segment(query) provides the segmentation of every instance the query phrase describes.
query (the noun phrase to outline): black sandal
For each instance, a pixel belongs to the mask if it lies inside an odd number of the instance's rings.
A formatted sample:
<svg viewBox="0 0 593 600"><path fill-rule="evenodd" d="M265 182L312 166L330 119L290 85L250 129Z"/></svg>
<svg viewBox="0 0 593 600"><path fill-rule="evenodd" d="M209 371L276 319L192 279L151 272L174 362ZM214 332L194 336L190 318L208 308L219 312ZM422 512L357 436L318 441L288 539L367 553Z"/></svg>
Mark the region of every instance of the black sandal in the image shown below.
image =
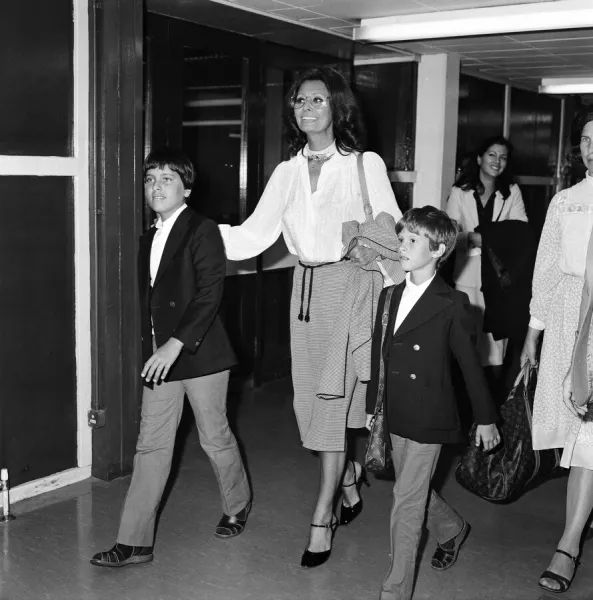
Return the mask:
<svg viewBox="0 0 593 600"><path fill-rule="evenodd" d="M554 593L564 593L569 589L576 573L576 570L580 563L579 558L573 556L567 552L560 549L556 549L556 553L559 553L571 559L574 564L573 576L569 579L561 575L548 570L544 571L540 577L538 584L544 590ZM549 579L561 585L559 589L555 589L542 584L541 579Z"/></svg>
<svg viewBox="0 0 593 600"><path fill-rule="evenodd" d="M436 570L442 571L448 569L456 562L460 548L470 532L470 526L468 522L464 521L461 531L453 538L442 544L437 543L437 547L431 559L431 567Z"/></svg>
<svg viewBox="0 0 593 600"><path fill-rule="evenodd" d="M251 506L249 503L248 506L238 513L237 515L231 516L224 514L223 515L216 527L214 535L219 538L226 539L237 536L243 532L246 524L248 515L250 511Z"/></svg>

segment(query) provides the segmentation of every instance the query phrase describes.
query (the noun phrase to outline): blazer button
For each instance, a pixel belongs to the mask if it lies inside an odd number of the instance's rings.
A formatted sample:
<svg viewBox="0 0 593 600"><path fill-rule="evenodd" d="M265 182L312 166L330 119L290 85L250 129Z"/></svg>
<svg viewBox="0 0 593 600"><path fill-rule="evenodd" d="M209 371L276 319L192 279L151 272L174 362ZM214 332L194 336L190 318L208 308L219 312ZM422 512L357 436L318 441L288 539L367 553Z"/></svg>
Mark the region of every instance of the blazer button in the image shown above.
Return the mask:
<svg viewBox="0 0 593 600"><path fill-rule="evenodd" d="M170 301L169 304L171 308L172 306L172 308L176 306L175 302L174 301Z"/></svg>
<svg viewBox="0 0 593 600"><path fill-rule="evenodd" d="M416 378L416 375L412 373L413 374L410 374L409 378L413 380L417 379Z"/></svg>
<svg viewBox="0 0 593 600"><path fill-rule="evenodd" d="M414 352L415 351L419 351L420 350L420 346L417 344L416 343L413 347Z"/></svg>

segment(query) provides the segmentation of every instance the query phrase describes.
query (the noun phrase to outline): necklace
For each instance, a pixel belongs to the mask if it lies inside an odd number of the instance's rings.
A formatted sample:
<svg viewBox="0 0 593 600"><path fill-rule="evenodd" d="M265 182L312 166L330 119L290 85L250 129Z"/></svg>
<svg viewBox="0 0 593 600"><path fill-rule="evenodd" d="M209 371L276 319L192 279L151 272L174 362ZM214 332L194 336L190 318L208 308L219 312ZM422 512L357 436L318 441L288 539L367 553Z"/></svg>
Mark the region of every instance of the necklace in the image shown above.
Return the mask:
<svg viewBox="0 0 593 600"><path fill-rule="evenodd" d="M304 149L304 153L310 163L317 164L315 163L321 164L329 160L335 154L336 150L335 144L333 144L321 151L315 152L311 150L308 146Z"/></svg>
<svg viewBox="0 0 593 600"><path fill-rule="evenodd" d="M309 162L318 163L323 163L331 159L332 158L334 153L330 154L311 154L307 156L307 158Z"/></svg>

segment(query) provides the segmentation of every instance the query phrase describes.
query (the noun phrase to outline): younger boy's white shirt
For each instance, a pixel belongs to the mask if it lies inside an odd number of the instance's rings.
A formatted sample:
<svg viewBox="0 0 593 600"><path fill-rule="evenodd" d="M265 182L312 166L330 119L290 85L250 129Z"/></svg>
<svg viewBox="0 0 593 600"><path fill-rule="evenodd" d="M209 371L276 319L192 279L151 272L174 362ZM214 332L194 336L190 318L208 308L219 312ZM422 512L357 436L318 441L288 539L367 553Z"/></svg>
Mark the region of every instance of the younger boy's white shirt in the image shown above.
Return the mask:
<svg viewBox="0 0 593 600"><path fill-rule="evenodd" d="M156 231L152 242L150 254L150 285L153 286L157 275L165 245L174 224L181 212L187 208L187 204L184 203L179 209L163 222L160 217L155 225Z"/></svg>
<svg viewBox="0 0 593 600"><path fill-rule="evenodd" d="M396 317L394 329L394 334L417 302L433 280L437 272L427 281L419 285L414 284L411 280L410 273L406 273L406 285L401 298Z"/></svg>

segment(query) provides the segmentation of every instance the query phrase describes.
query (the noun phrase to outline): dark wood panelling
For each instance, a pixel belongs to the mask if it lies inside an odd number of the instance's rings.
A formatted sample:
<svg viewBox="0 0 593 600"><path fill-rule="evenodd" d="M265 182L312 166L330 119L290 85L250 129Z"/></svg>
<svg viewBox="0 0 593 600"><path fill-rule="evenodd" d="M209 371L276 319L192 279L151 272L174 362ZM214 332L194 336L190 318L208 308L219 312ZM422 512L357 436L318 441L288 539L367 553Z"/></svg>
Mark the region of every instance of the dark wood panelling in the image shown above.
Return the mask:
<svg viewBox="0 0 593 600"><path fill-rule="evenodd" d="M545 220L548 207L554 192L552 186L537 186L521 185L520 187L529 222L539 239Z"/></svg>
<svg viewBox="0 0 593 600"><path fill-rule="evenodd" d="M146 4L149 11L173 17L191 23L197 23L207 26L213 31L218 31L222 33L233 32L232 35L242 34L246 38L253 36L261 40L274 42L283 47L294 47L297 52L317 52L326 57L330 55L335 59L349 60L353 54L353 42L349 39L320 30L305 28L298 24L280 20L255 12L251 12L239 9L229 4L223 4L206 0L186 0L174 2L167 0L147 0ZM223 39L220 47L225 47Z"/></svg>
<svg viewBox="0 0 593 600"><path fill-rule="evenodd" d="M93 475L103 479L118 477L131 471L138 428L141 391L140 367L140 336L138 313L136 258L138 238L142 231L142 184L143 116L141 99L143 90L142 39L143 0L113 0L109 2L95 2L91 15L91 38L92 72L95 76L92 86L92 104L93 130L91 166L94 188L91 198L92 302L93 406L106 410L106 427L93 430Z"/></svg>
<svg viewBox="0 0 593 600"><path fill-rule="evenodd" d="M221 306L221 315L239 362L233 373L244 377L253 373L257 342L256 333L256 322L255 317L257 274L227 276Z"/></svg>
<svg viewBox="0 0 593 600"><path fill-rule="evenodd" d="M517 89L512 89L511 98L510 127L510 139L514 146L515 151L513 160L515 173L522 175L554 176L556 172L558 141L560 125L560 99L529 91Z"/></svg>
<svg viewBox="0 0 593 600"><path fill-rule="evenodd" d="M503 134L504 120L504 108L505 86L501 84L480 79L461 73L460 78L458 128L456 163L459 168L463 160L476 151L484 139L493 136Z"/></svg>
<svg viewBox="0 0 593 600"><path fill-rule="evenodd" d="M0 205L2 213L0 225L0 310L3 316L0 320L0 451L0 466L10 468L11 484L16 485L74 467L77 463L76 385L74 277L74 242L72 181L65 177L35 177L0 176Z"/></svg>
<svg viewBox="0 0 593 600"><path fill-rule="evenodd" d="M354 83L361 106L368 134L368 148L378 153L383 159L388 169L404 171L414 171L415 114L417 90L417 62L393 63L354 66Z"/></svg>
<svg viewBox="0 0 593 600"><path fill-rule="evenodd" d="M0 78L2 85L0 96L0 154L17 155L51 155L66 156L71 154L71 141L73 97L73 33L72 0L19 0L15 2L6 1L0 3L0 36L2 43L0 54Z"/></svg>

